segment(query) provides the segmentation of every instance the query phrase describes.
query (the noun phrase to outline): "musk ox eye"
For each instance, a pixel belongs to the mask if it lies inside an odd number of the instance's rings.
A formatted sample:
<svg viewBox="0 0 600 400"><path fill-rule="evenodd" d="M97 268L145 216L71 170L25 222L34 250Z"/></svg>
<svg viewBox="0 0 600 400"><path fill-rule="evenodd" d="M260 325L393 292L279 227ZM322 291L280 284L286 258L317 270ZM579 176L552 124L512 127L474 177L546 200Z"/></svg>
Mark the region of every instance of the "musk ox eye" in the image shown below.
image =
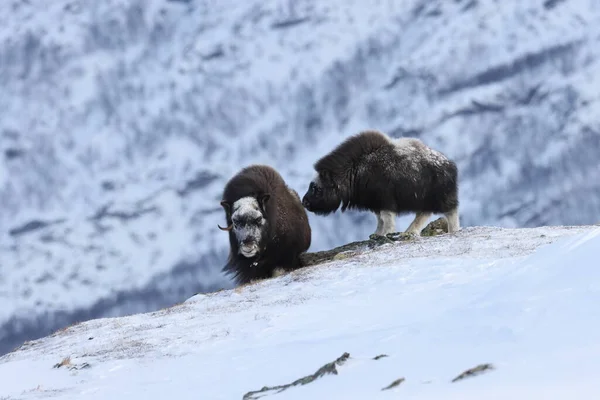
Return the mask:
<svg viewBox="0 0 600 400"><path fill-rule="evenodd" d="M259 225L262 221L263 217L262 219L262 216L258 216L260 217L257 217L253 220L254 224Z"/></svg>

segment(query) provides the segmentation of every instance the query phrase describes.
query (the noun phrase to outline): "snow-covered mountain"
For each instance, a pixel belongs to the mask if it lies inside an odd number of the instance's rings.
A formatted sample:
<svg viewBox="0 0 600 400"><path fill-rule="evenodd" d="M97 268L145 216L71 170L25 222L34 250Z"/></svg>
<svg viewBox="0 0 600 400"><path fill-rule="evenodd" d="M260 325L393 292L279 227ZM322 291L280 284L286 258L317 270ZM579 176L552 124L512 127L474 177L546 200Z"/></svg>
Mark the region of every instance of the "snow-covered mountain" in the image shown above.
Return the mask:
<svg viewBox="0 0 600 400"><path fill-rule="evenodd" d="M241 167L257 161L274 165L301 195L306 189L314 161L342 139L365 128L381 129L394 136L415 135L448 155L460 164L462 225L524 226L595 223L600 219L600 163L600 104L598 97L600 5L596 0L494 1L379 0L213 1L124 0L104 1L28 1L0 3L0 156L0 352L78 320L152 310L178 302L195 293L232 285L220 272L227 252L226 235L215 227L224 219L218 202L224 182ZM349 213L326 218L312 217L314 251L363 238L374 230L375 220L368 214Z"/></svg>
<svg viewBox="0 0 600 400"><path fill-rule="evenodd" d="M599 270L596 263L600 246L600 227L579 226L518 229L471 227L459 233L390 244L340 260L300 270L267 281L215 293L196 295L179 305L146 314L89 321L63 329L46 338L29 342L13 353L0 357L0 399L146 399L290 399L515 399L597 399L600 394L600 347Z"/></svg>

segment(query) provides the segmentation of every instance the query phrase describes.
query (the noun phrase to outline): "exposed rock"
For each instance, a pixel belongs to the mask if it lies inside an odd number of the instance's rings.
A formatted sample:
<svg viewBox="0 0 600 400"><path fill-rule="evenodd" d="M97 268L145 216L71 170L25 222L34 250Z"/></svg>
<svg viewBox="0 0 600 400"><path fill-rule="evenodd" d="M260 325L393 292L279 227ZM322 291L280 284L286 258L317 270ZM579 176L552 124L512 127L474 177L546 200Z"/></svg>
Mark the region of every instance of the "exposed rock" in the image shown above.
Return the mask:
<svg viewBox="0 0 600 400"><path fill-rule="evenodd" d="M309 266L335 260L342 260L350 258L362 251L375 248L385 244L391 244L397 242L412 240L416 239L415 235L404 232L394 232L384 236L373 234L370 235L368 240L352 242L329 250L302 254L301 258L305 266ZM445 218L441 217L436 220L428 224L421 232L421 236L434 236L446 233L448 232L448 226Z"/></svg>
<svg viewBox="0 0 600 400"><path fill-rule="evenodd" d="M446 233L448 233L448 224L446 218L441 217L436 220L428 224L421 232L421 236L434 236Z"/></svg>
<svg viewBox="0 0 600 400"><path fill-rule="evenodd" d="M351 356L346 352L334 361L326 364L320 368L315 373L306 376L288 384L274 386L270 387L266 386L259 390L246 393L242 398L245 400L257 399L264 396L269 392L279 393L294 386L303 385L310 383L327 374L332 374L337 375L338 373L336 366L341 365ZM255 396L259 394L262 395Z"/></svg>
<svg viewBox="0 0 600 400"><path fill-rule="evenodd" d="M392 239L382 236L377 236L371 235L371 238L368 240L352 242L329 250L309 253L305 253L300 256L305 266L309 266L323 263L328 261L345 259L349 258L362 251L380 246L389 243L393 243Z"/></svg>
<svg viewBox="0 0 600 400"><path fill-rule="evenodd" d="M53 368L57 369L63 367L67 368L70 370L76 370L90 368L91 366L90 364L86 362L79 364L75 364L71 362L71 358L69 357L65 357L62 361L54 365Z"/></svg>
<svg viewBox="0 0 600 400"><path fill-rule="evenodd" d="M404 382L405 378L403 377L400 378L395 380L387 386L381 389L382 390L388 390L398 386L403 382Z"/></svg>
<svg viewBox="0 0 600 400"><path fill-rule="evenodd" d="M333 258L333 260L342 260L350 258L358 254L358 252L356 251L347 251L340 253L336 254Z"/></svg>
<svg viewBox="0 0 600 400"><path fill-rule="evenodd" d="M416 237L414 234L405 232L394 232L386 235L386 238L392 241L403 241L415 239Z"/></svg>
<svg viewBox="0 0 600 400"><path fill-rule="evenodd" d="M453 383L463 379L476 376L488 371L495 369L492 364L486 364L481 364L473 368L467 370L462 373L456 377L452 380Z"/></svg>

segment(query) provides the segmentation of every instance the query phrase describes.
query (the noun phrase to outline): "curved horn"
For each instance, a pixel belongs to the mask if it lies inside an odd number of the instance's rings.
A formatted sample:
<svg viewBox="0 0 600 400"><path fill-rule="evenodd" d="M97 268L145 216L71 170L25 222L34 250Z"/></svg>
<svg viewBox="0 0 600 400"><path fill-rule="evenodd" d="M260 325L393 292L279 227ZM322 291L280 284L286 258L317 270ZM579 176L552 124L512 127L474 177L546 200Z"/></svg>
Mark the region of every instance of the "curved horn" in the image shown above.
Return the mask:
<svg viewBox="0 0 600 400"><path fill-rule="evenodd" d="M218 227L218 228L224 231L231 231L233 228L233 224L230 225L226 227L225 228L220 226L219 224Z"/></svg>

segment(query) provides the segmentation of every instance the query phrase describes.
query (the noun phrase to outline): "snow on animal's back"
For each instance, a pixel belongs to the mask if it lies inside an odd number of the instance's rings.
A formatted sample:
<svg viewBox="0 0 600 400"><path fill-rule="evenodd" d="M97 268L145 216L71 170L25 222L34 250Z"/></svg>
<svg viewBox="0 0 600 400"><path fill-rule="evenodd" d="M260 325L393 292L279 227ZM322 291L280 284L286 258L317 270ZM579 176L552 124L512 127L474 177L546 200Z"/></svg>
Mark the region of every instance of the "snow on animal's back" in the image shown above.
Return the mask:
<svg viewBox="0 0 600 400"><path fill-rule="evenodd" d="M406 137L400 137L402 138L391 139L391 143L394 144L396 151L399 155L413 159L424 159L437 167L441 167L449 162L449 159L442 153L428 146L418 138Z"/></svg>

